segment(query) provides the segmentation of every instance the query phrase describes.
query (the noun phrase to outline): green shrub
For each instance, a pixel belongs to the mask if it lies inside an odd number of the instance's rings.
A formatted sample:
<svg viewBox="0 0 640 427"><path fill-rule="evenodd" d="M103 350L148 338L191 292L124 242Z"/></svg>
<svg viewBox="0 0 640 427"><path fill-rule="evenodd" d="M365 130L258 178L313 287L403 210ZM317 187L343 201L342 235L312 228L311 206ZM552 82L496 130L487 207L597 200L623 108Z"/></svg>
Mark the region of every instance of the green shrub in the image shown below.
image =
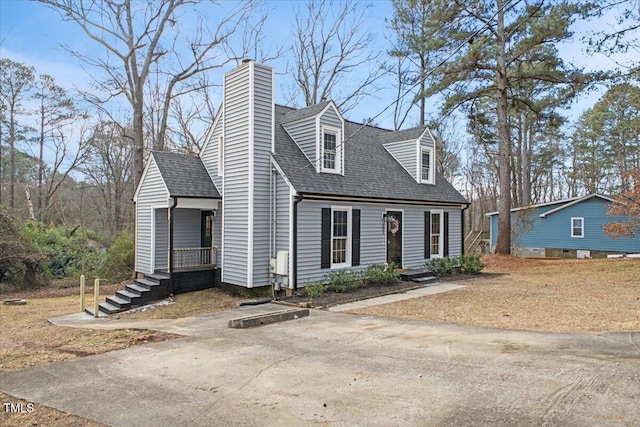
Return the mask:
<svg viewBox="0 0 640 427"><path fill-rule="evenodd" d="M110 281L117 282L124 280L131 277L133 272L135 260L135 249L133 232L129 231L123 231L118 234L109 247L106 252L103 265L100 270L100 275Z"/></svg>
<svg viewBox="0 0 640 427"><path fill-rule="evenodd" d="M364 273L364 283L372 285L387 285L399 282L399 275L397 271L397 266L394 262L390 264L373 264L368 266Z"/></svg>
<svg viewBox="0 0 640 427"><path fill-rule="evenodd" d="M463 273L472 274L479 274L484 267L484 265L481 260L479 256L475 255L461 255L459 258L460 268Z"/></svg>
<svg viewBox="0 0 640 427"><path fill-rule="evenodd" d="M312 299L322 297L327 290L328 286L324 284L322 280L314 282L307 282L305 288L307 292L307 296Z"/></svg>
<svg viewBox="0 0 640 427"><path fill-rule="evenodd" d="M432 272L439 277L453 274L453 270L457 264L457 259L455 258L443 257L445 258L433 258L424 263L424 267L428 270Z"/></svg>
<svg viewBox="0 0 640 427"><path fill-rule="evenodd" d="M336 292L347 292L352 291L363 285L362 284L362 274L359 272L351 272L343 270L338 271L334 271L327 274L329 282L327 289Z"/></svg>

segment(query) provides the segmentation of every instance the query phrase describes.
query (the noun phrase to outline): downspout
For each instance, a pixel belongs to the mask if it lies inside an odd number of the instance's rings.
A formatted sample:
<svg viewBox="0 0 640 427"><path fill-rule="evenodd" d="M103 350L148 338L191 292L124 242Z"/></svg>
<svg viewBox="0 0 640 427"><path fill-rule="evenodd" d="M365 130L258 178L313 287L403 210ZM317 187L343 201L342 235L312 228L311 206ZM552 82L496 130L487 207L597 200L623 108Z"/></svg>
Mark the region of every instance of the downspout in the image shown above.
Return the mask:
<svg viewBox="0 0 640 427"><path fill-rule="evenodd" d="M292 272L293 292L296 293L298 288L297 285L297 210L298 204L303 198L302 194L297 194L295 198L293 206L293 210L292 219L293 223L292 238L293 242L292 253Z"/></svg>
<svg viewBox="0 0 640 427"><path fill-rule="evenodd" d="M173 196L173 202L171 207L170 205L168 216L169 214L169 284L170 296L172 296L175 290L174 285L174 278L173 274L174 266L174 253L173 249L174 239L174 223L173 212L178 203L178 198Z"/></svg>
<svg viewBox="0 0 640 427"><path fill-rule="evenodd" d="M464 246L465 236L464 215L464 212L468 209L470 205L466 205L462 208L461 213L461 254L465 254L465 250Z"/></svg>

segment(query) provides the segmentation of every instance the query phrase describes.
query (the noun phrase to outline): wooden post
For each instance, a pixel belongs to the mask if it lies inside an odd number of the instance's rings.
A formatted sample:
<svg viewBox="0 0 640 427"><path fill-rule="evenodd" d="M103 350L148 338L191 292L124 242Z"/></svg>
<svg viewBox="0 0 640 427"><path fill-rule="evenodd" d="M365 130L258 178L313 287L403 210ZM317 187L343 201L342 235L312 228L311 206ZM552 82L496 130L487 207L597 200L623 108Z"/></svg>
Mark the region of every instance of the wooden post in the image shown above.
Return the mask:
<svg viewBox="0 0 640 427"><path fill-rule="evenodd" d="M97 318L99 317L99 293L100 279L95 278L94 283L94 317Z"/></svg>
<svg viewBox="0 0 640 427"><path fill-rule="evenodd" d="M82 314L85 310L85 276L81 274L80 279L80 308Z"/></svg>

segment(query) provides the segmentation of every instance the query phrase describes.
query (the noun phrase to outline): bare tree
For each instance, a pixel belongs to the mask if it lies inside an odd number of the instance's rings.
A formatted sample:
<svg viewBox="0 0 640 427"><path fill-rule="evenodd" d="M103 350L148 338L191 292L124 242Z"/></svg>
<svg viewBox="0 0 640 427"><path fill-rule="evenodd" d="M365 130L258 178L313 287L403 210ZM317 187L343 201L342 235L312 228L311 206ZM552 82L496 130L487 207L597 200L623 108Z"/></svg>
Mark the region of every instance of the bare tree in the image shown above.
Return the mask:
<svg viewBox="0 0 640 427"><path fill-rule="evenodd" d="M378 64L379 53L372 49L373 35L364 31L368 7L358 2L348 1L337 3L325 0L308 0L303 7L298 7L295 16L293 50L294 63L288 67L288 72L295 76L295 88L292 92L288 101L295 105L300 105L299 99L306 106L314 105L325 99L333 99L341 111L345 112L355 107L362 98L370 95L377 81L384 74L384 67Z"/></svg>
<svg viewBox="0 0 640 427"><path fill-rule="evenodd" d="M48 192L54 188L49 186L45 200L44 187L44 178L46 165L44 157L45 149L45 144L55 147L55 158L53 170L54 178L59 168L58 158L62 147L58 142L61 138L63 142L62 129L67 126L76 114L73 102L64 89L56 85L54 79L48 75L41 75L35 83L33 97L37 103L35 114L37 118L38 133L37 140L39 151L37 218L41 221L45 221L45 213L47 209L43 209L52 194ZM63 144L66 155L67 144ZM66 176L71 171L67 171Z"/></svg>
<svg viewBox="0 0 640 427"><path fill-rule="evenodd" d="M127 139L123 136L120 126L110 121L100 121L93 129L92 134L88 140L87 154L80 165L80 169L95 188L98 196L95 202L99 208L102 218L103 230L107 233L112 233L123 229L132 224L129 217L131 210L128 194L132 191L132 186L131 164L133 160L133 151Z"/></svg>
<svg viewBox="0 0 640 427"><path fill-rule="evenodd" d="M15 200L16 166L16 143L25 139L25 134L26 128L18 123L19 116L24 113L23 103L27 97L29 91L33 85L34 79L34 69L8 59L0 59L0 107L4 121L0 125L8 127L8 135L10 163L10 206L14 208ZM0 154L0 163L2 159Z"/></svg>
<svg viewBox="0 0 640 427"><path fill-rule="evenodd" d="M242 57L230 57L230 39L240 25L244 25L250 20L254 7L252 0L240 1L224 18L216 19L203 15L197 2L189 0L162 0L156 1L106 0L97 2L89 0L40 0L59 12L62 19L76 23L90 38L104 49L105 55L96 56L68 48L70 52L83 63L102 71L105 77L97 76L95 82L99 93L107 93L108 97L104 100L97 95L85 94L96 105L104 111L109 112L106 103L113 98L124 97L130 106L133 119L132 132L127 134L133 142L133 171L134 185L140 180L143 171L144 153L144 120L146 100L145 92L151 73L155 71L158 86L163 93L164 104L156 111L159 115L158 124L153 138L153 148L163 149L172 100L197 89L191 84L194 78L212 69L222 67L230 61L238 60ZM195 20L184 19L188 11L196 14ZM182 27L188 31L181 32Z"/></svg>

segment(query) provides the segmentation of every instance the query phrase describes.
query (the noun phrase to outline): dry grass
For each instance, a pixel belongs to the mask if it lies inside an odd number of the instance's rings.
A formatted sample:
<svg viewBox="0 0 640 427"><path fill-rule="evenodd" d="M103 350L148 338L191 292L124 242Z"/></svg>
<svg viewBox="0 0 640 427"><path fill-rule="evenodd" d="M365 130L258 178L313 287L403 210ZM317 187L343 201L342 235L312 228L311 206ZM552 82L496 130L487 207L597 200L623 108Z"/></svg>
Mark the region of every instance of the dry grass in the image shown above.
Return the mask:
<svg viewBox="0 0 640 427"><path fill-rule="evenodd" d="M46 319L79 311L79 296L50 297L38 298L38 291L31 291L27 293L0 295L1 300L12 297L28 298L28 305L12 306L0 304L0 370L4 370L43 365L48 363L125 348L135 345L172 339L180 336L161 332L133 330L105 331L61 327L50 324ZM100 426L101 424L36 404L32 413L6 413L3 405L0 414L0 426ZM22 403L25 409L26 402L0 392L0 403ZM42 290L41 295L60 294L61 290ZM92 304L93 299L91 295L87 299L87 305Z"/></svg>
<svg viewBox="0 0 640 427"><path fill-rule="evenodd" d="M174 304L147 309L148 310L126 314L120 314L119 317L123 319L173 319L223 311L236 308L239 301L246 299L237 296L233 296L226 292L218 289L208 289L206 290L176 295Z"/></svg>
<svg viewBox="0 0 640 427"><path fill-rule="evenodd" d="M487 264L483 273L494 273L476 279L464 281L466 288L446 293L357 310L353 313L461 324L504 329L573 332L620 331L640 331L640 259L585 260L536 260L499 256L484 256L483 261Z"/></svg>

